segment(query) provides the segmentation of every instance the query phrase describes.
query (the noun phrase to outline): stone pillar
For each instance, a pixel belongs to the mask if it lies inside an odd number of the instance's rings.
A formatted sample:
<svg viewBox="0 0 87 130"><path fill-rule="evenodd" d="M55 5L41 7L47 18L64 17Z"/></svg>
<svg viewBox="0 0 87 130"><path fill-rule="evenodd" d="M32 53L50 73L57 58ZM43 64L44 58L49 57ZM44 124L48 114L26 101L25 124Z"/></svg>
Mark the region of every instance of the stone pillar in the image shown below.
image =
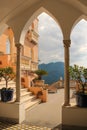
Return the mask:
<svg viewBox="0 0 87 130"><path fill-rule="evenodd" d="M64 100L64 106L69 106L70 104L70 94L69 81L69 49L71 42L70 40L63 40L64 46L64 54L65 60L64 73L64 95L65 93L64 97L65 95Z"/></svg>
<svg viewBox="0 0 87 130"><path fill-rule="evenodd" d="M20 92L21 86L21 70L20 66L21 56L21 46L22 48L21 44L16 44L17 50L17 55L16 68L16 102L20 102L21 90Z"/></svg>
<svg viewBox="0 0 87 130"><path fill-rule="evenodd" d="M10 47L10 53L11 59L11 63L14 63L14 37L10 36L9 35Z"/></svg>

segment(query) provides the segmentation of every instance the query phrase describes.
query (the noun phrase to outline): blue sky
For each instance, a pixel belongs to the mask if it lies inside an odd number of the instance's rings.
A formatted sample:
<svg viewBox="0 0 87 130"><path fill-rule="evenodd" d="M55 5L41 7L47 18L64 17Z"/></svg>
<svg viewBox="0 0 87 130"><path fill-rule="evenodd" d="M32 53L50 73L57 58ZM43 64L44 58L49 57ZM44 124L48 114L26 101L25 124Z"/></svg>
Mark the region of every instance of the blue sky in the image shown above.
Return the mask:
<svg viewBox="0 0 87 130"><path fill-rule="evenodd" d="M43 13L38 17L39 19L39 37L40 35L39 40L39 55L40 63L45 63L61 61L65 62L64 61L64 49L62 39L63 41L62 33L60 27L58 25L51 17L44 13ZM87 21L83 20L81 20L74 28L71 34L71 41L72 41L70 49L70 65L77 64L81 66L86 66L87 68Z"/></svg>

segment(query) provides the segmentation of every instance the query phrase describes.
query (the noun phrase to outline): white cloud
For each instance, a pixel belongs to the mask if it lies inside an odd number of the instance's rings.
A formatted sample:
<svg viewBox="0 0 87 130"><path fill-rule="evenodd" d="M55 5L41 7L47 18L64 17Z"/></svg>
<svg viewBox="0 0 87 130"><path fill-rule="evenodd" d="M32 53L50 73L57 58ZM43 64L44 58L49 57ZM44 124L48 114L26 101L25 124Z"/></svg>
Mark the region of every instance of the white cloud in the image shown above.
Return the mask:
<svg viewBox="0 0 87 130"><path fill-rule="evenodd" d="M56 22L49 16L46 14L44 13L40 15L39 18L39 36L40 34L39 41L39 58L41 61L42 62L46 63L58 61L63 61L62 54L63 56L63 49L62 38L62 34L60 29ZM61 49L62 47L62 51Z"/></svg>
<svg viewBox="0 0 87 130"><path fill-rule="evenodd" d="M71 60L71 64L77 64L82 66L86 66L87 68L87 59L86 61L87 57L87 22L85 20L81 20L74 28L74 29L71 34L71 41L72 41L70 49Z"/></svg>
<svg viewBox="0 0 87 130"><path fill-rule="evenodd" d="M62 43L63 38L61 30L57 23L49 16L47 14L43 13L38 17L39 19L39 36L40 34L39 43L39 57L41 61L41 62L45 63L60 61L64 61L64 52L63 41ZM71 35L71 39L70 56L70 63L71 65L75 64L87 66L87 22L85 20L81 20L74 28L72 31Z"/></svg>

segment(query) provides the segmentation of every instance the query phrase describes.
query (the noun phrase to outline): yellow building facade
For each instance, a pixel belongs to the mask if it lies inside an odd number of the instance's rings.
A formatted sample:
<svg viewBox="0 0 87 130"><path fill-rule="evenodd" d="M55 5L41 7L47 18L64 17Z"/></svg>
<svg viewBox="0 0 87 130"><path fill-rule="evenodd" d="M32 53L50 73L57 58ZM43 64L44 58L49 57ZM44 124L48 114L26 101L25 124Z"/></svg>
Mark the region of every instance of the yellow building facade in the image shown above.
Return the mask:
<svg viewBox="0 0 87 130"><path fill-rule="evenodd" d="M20 63L21 71L21 83L23 87L30 87L33 79L35 78L35 74L33 73L32 72L38 69L38 36L39 38L38 31L38 19L35 19L32 23L30 27L27 30L27 34L26 32L24 43L21 48L21 62L20 60L21 64ZM14 34L11 28L9 26L0 37L0 46L1 44L0 51L0 68L6 67L8 66L12 66L16 72L16 64L17 58L16 60L17 55L16 46L15 48Z"/></svg>

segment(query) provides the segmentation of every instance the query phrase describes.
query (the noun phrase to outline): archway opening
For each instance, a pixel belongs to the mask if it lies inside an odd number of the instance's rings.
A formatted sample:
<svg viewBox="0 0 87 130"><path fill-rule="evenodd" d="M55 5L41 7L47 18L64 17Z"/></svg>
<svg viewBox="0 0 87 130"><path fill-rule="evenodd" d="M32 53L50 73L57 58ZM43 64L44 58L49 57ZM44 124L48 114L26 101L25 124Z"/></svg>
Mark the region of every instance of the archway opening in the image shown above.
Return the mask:
<svg viewBox="0 0 87 130"><path fill-rule="evenodd" d="M41 37L41 34L40 35L39 39L39 43L42 43L37 45L39 45L39 57L38 61L39 59L40 63L39 61L40 65L42 63L46 63L53 62L51 63L57 62L61 62L58 64L63 64L62 65L61 71L62 69L62 73L57 75L54 71L54 77L55 77L57 78L53 80L49 83L52 84L54 82L58 81L61 76L61 79L64 79L64 59L62 58L64 58L63 54L64 56L63 51L63 42L62 44L63 39L62 32L59 26L58 27L58 22L56 23L57 22L53 20L55 20L53 16L51 15L50 14L47 10L42 7L34 14L36 18L38 15L39 17L38 16L38 20L41 15L41 13L44 20L43 22L45 23L45 34L46 32L46 29L50 28L48 29L50 29L48 33L47 31L47 35L50 34L48 35L50 36L46 36L46 34L45 35L45 38L43 33ZM24 36L24 33L25 35L28 33L29 35L30 33L29 31L31 30L32 32L31 28L30 30L28 30L29 28L29 21L28 21L25 26L23 31L22 31L20 40L23 44L23 37L21 36ZM38 55L35 53L33 52L38 51L38 49L35 48L36 46L34 46L30 45L30 54L32 55L33 59L36 57L38 57ZM51 27L46 27L49 25L46 25L46 23L48 23L50 21L51 21L50 26ZM46 21L46 17L45 19L44 18L43 16L44 16L47 17L49 17L48 21L46 22ZM40 47L42 46L43 49L45 49L45 52L44 50L42 51ZM43 42L43 39L47 39L46 43L44 40ZM34 26L33 22L31 26L33 27ZM54 54L52 55L51 56L51 51ZM40 34L41 33L42 30L40 31L40 29L39 29ZM27 45L24 41L24 43L25 45L23 46ZM40 21L39 21L39 25L40 25ZM33 51L35 49L34 48L37 50ZM26 35L25 37L25 39L26 39ZM44 54L41 53L44 52ZM44 59L42 57L43 55ZM42 60L46 59L45 60L45 61ZM27 32L26 34L25 33L25 32ZM45 82L48 83L50 82ZM45 12L43 13L41 12ZM35 26L37 26L36 24ZM30 44L29 42L28 44ZM40 58L41 56L41 60ZM58 65L60 66L61 66L61 65ZM57 68L59 69L59 67ZM61 70L57 70L59 71ZM42 27L41 28L44 28ZM47 43L48 42L50 43ZM55 64L56 66L56 63Z"/></svg>
<svg viewBox="0 0 87 130"><path fill-rule="evenodd" d="M4 54L0 56L2 61L3 58L3 61L2 64L3 62L2 66L0 66L1 67L11 66L9 65L13 66L11 65L15 63L14 57L16 59L15 55L16 51L14 40L14 36L13 31L9 26L8 28L4 30L4 31L0 37L0 43L1 47L0 48L0 52L3 52L0 54Z"/></svg>
<svg viewBox="0 0 87 130"><path fill-rule="evenodd" d="M87 50L86 52L87 48L87 38L86 36L87 32L87 28L86 30L87 26L87 21L83 19L79 21L73 29L73 31L71 33L71 40L70 55L70 64L71 66L78 65L80 67L86 67L87 69L87 60L86 62L87 56ZM74 92L75 91L77 90L78 91L77 89L79 89L77 84L75 79L74 81L73 79L73 82L71 79L72 83L71 81L71 86L75 87L74 88ZM74 97L73 100L74 103L76 103L76 100L74 95L72 94L73 96L71 97Z"/></svg>
<svg viewBox="0 0 87 130"><path fill-rule="evenodd" d="M79 21L73 29L71 33L71 41L72 41L70 49L70 58L71 56L70 60L70 64L72 65L76 64L82 66L87 66L87 60L86 62L87 56L86 52L87 46L87 37L86 36L87 32L87 28L86 30L87 26L87 21L83 19Z"/></svg>
<svg viewBox="0 0 87 130"><path fill-rule="evenodd" d="M40 38L39 36L39 61L40 59L39 63L40 65L38 66L42 69L44 69L48 71L48 75L43 78L43 79L45 78L47 84L51 84L58 81L60 78L61 76L63 80L64 78L64 66L63 68L64 62L64 58L63 45L62 40L63 42L63 38L61 30L57 23L54 20L54 19L47 14L45 13L41 13L43 14L40 14L38 18L39 20L39 26L38 26ZM56 65L57 67L57 68L55 67ZM53 78L54 76L54 80ZM47 67L48 66L50 67Z"/></svg>
<svg viewBox="0 0 87 130"><path fill-rule="evenodd" d="M10 42L8 38L6 41L6 54L10 54Z"/></svg>
<svg viewBox="0 0 87 130"><path fill-rule="evenodd" d="M40 68L47 71L49 71L45 69L49 68L53 71L48 72L49 76L49 78L51 77L50 81L51 81L53 82L49 82L45 82L46 85L48 83L50 88L51 88L50 85L55 82L53 90L56 89L57 91L58 84L58 80L61 80L61 82L59 82L59 84L61 87L62 89L64 74L64 61L63 56L64 58L63 49L63 42L62 44L63 38L62 33L60 28L56 22L50 16L43 12L38 17L39 21L38 22L39 26L38 24L39 33L38 44L32 47L33 46L29 46L30 48L30 56L33 52L33 57L36 58L38 52L39 52L38 59L39 60L40 60L39 64L45 65L45 68ZM27 122L31 123L36 124L37 120L38 121L38 125L42 125L50 127L55 127L56 125L61 123L61 107L64 99L63 98L64 91L60 89L59 88L57 94L56 91L52 94L53 93L49 93L49 97L47 94L47 102L42 104L38 105L36 109L33 109L26 114L26 116ZM31 56L31 66L33 64L34 66L35 62L35 60L34 58L33 60ZM49 104L50 102L51 107L50 111L49 109ZM24 43L24 47L29 45ZM57 78L52 81L52 80L55 76ZM33 32L38 32L34 30L33 30ZM51 69L49 66L52 65ZM49 121L50 117L52 120ZM33 86L34 85L32 85L31 90ZM48 125L46 125L47 123L48 121ZM42 121L39 122L39 120L40 120ZM29 30L32 31L32 29ZM61 79L59 78L62 77ZM43 89L42 86L41 88ZM36 48L37 46L37 50ZM60 76L59 74L60 72ZM31 74L30 76L32 76ZM26 52L27 54L27 51ZM48 65L48 68L47 66ZM55 70L52 70L53 69ZM46 116L47 115L49 116Z"/></svg>

